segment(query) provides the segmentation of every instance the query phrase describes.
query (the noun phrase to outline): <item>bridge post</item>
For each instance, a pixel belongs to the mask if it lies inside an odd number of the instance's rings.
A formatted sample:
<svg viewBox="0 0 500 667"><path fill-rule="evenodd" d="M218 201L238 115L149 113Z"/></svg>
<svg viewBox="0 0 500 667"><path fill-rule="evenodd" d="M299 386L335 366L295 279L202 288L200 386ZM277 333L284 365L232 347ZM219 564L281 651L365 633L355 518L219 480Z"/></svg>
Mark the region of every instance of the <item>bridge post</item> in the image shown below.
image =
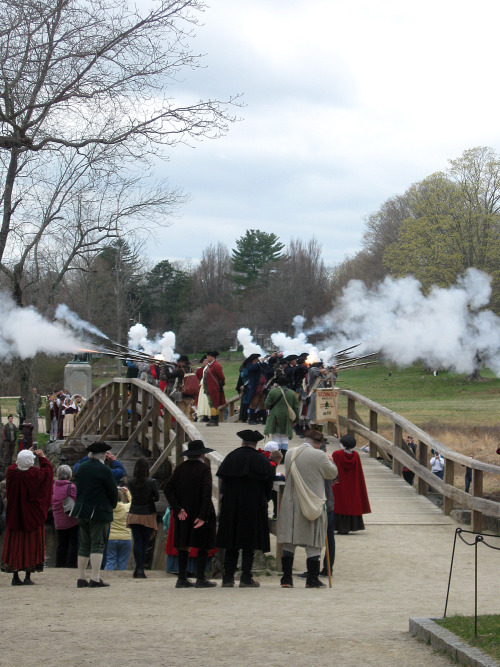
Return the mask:
<svg viewBox="0 0 500 667"><path fill-rule="evenodd" d="M375 432L373 433L378 433L378 414L375 410L370 410L369 419L369 425L370 431ZM371 458L377 458L377 448L375 444L370 440L369 445L369 454Z"/></svg>
<svg viewBox="0 0 500 667"><path fill-rule="evenodd" d="M129 435L134 432L137 426L138 421L137 410L138 397L139 393L137 385L131 384L131 402L130 411L131 409L130 426Z"/></svg>
<svg viewBox="0 0 500 667"><path fill-rule="evenodd" d="M428 466L428 447L426 443L419 441L418 444L418 461L420 465L427 468ZM428 485L423 479L419 477L418 480L418 494L426 496L428 491Z"/></svg>
<svg viewBox="0 0 500 667"><path fill-rule="evenodd" d="M355 421L356 403L355 399L349 396L347 402L347 419ZM347 434L354 436L354 432L348 422L347 429Z"/></svg>
<svg viewBox="0 0 500 667"><path fill-rule="evenodd" d="M183 450L183 446L185 439L185 431L177 421L176 427L176 431L177 435L176 440L176 458L175 465L177 466L183 459L181 456Z"/></svg>
<svg viewBox="0 0 500 667"><path fill-rule="evenodd" d="M158 443L159 443L159 427L158 420L160 413L160 404L157 398L153 396L152 401L152 419L151 446L152 458L158 458L160 451Z"/></svg>
<svg viewBox="0 0 500 667"><path fill-rule="evenodd" d="M113 383L113 415L117 415L119 411L120 399L120 385ZM113 427L112 432L114 436L120 436L120 427L118 423L115 423Z"/></svg>
<svg viewBox="0 0 500 667"><path fill-rule="evenodd" d="M147 392L143 390L141 392L141 423L145 419L148 412L150 396L151 395ZM146 429L143 429L140 434L140 443L143 448L147 449Z"/></svg>
<svg viewBox="0 0 500 667"><path fill-rule="evenodd" d="M472 469L472 480L471 484L472 490L472 495L479 498L483 498L483 470ZM482 512L475 510L471 510L471 528L474 533L482 533Z"/></svg>
<svg viewBox="0 0 500 667"><path fill-rule="evenodd" d="M393 442L394 446L402 450L402 427L395 423L394 426L394 431ZM400 462L393 456L393 462L392 469L394 474L401 476L402 470L402 466Z"/></svg>
<svg viewBox="0 0 500 667"><path fill-rule="evenodd" d="M123 441L127 439L127 416L123 415L120 426L120 437ZM122 393L122 407L127 401L127 386L125 382L121 385ZM133 415L133 409L132 412Z"/></svg>
<svg viewBox="0 0 500 667"><path fill-rule="evenodd" d="M455 472L454 461L449 459L445 459L444 480L445 483L454 486L454 474ZM443 496L443 511L445 515L450 515L450 514L454 507L454 503L453 499L447 496Z"/></svg>

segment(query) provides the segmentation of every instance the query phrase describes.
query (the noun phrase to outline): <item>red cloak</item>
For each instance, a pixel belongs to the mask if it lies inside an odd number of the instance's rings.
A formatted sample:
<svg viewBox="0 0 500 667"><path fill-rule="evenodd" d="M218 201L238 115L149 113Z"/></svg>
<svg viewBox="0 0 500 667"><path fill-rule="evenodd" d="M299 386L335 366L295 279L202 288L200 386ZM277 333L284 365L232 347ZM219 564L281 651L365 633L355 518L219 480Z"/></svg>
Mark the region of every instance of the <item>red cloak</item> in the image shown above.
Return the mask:
<svg viewBox="0 0 500 667"><path fill-rule="evenodd" d="M41 456L38 460L40 467L34 466L24 471L18 470L16 463L8 467L6 477L6 493L7 501L6 524L7 528L18 531L31 531L44 524L51 503L52 493L52 487L54 472L51 464L47 458Z"/></svg>
<svg viewBox="0 0 500 667"><path fill-rule="evenodd" d="M359 516L363 514L371 513L361 461L357 452L347 453L343 450L333 451L333 460L338 469L339 477L338 483L332 485L334 497L334 510L335 514L355 516Z"/></svg>

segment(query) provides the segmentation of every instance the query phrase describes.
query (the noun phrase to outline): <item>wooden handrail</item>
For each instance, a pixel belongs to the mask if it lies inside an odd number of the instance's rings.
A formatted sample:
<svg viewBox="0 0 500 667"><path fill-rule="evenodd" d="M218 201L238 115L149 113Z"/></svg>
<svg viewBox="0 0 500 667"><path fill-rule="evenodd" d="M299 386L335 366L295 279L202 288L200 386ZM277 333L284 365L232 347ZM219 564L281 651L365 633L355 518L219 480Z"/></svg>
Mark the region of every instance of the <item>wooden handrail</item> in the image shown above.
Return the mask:
<svg viewBox="0 0 500 667"><path fill-rule="evenodd" d="M367 439L370 444L370 456L374 457L379 453L385 458L392 458L392 465L394 474L400 474L403 466L411 470L418 478L418 494L425 495L429 486L444 496L443 506L445 514L449 514L453 508L453 503L457 501L471 509L471 523L473 532L482 532L482 514L500 518L500 503L483 498L483 473L490 473L500 476L500 466L485 463L460 454L451 450L421 429L399 414L353 391L341 389L339 394L347 397L347 417L339 416L340 424L350 433L355 433ZM473 472L472 495L454 487L454 463L471 468ZM433 474L427 467L428 450L429 446L445 458L444 481ZM402 444L402 433L403 429L419 441L418 459L404 451ZM393 443L378 433L378 414L387 418L394 424ZM356 402L370 409L370 429L361 423L357 416L355 406Z"/></svg>

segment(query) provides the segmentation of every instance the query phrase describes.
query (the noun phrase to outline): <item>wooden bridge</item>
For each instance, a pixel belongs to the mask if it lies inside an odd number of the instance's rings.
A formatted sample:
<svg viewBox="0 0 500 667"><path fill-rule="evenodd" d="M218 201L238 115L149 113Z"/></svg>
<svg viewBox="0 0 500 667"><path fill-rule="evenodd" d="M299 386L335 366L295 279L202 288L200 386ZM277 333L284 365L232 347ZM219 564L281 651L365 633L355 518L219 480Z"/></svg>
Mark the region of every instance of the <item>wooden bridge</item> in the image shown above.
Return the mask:
<svg viewBox="0 0 500 667"><path fill-rule="evenodd" d="M340 395L347 399L347 414L338 416L341 429L366 439L369 444L369 454L362 457L373 512L366 522L403 523L411 524L417 521L445 521L456 505L471 510L473 532L482 532L482 516L486 515L500 519L500 503L483 498L483 474L500 475L500 466L483 463L452 451L400 415L352 391L340 390ZM207 457L216 469L226 454L241 443L235 433L245 427L238 423L235 407L240 397L234 397L219 409L220 426L207 428L204 423L192 423L163 392L149 384L136 379L116 378L107 382L94 392L79 415L75 428L67 439L67 443L90 436L115 441L114 450L129 472L137 455L145 454L151 458L151 476L166 477L179 461L185 442L199 438L216 451ZM438 452L445 458L444 480L440 479L428 469L429 447ZM454 485L458 465L472 467L471 493L467 493ZM418 443L417 457L403 447L403 431L412 435ZM402 480L401 473L403 465L413 471L417 480L416 492ZM390 441L377 431L381 419L392 424L393 437ZM441 494L443 499L442 511L426 499L429 492ZM214 475L214 499L218 499L218 480ZM326 424L327 432L331 430L332 424Z"/></svg>

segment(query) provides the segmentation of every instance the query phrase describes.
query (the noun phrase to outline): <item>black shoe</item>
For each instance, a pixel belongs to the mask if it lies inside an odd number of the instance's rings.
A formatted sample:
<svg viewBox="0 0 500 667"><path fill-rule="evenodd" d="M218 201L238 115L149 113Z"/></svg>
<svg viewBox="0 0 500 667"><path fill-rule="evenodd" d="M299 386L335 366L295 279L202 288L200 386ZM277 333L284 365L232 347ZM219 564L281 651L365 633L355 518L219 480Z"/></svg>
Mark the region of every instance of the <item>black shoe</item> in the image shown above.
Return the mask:
<svg viewBox="0 0 500 667"><path fill-rule="evenodd" d="M306 588L320 588L325 587L325 584L322 582L317 578L313 579L308 582L306 582Z"/></svg>
<svg viewBox="0 0 500 667"><path fill-rule="evenodd" d="M303 573L296 575L300 578L307 579L308 574L307 572L303 572Z"/></svg>
<svg viewBox="0 0 500 667"><path fill-rule="evenodd" d="M34 582L29 578L25 578L24 582L22 583L25 585L34 585Z"/></svg>
<svg viewBox="0 0 500 667"><path fill-rule="evenodd" d="M194 585L195 588L209 588L216 587L217 583L216 582L205 579L197 579Z"/></svg>
<svg viewBox="0 0 500 667"><path fill-rule="evenodd" d="M319 573L319 576L322 577L328 577L328 571L326 569L322 569Z"/></svg>
<svg viewBox="0 0 500 667"><path fill-rule="evenodd" d="M88 587L89 585L88 581L85 579L78 579L77 582L77 588L81 588Z"/></svg>
<svg viewBox="0 0 500 667"><path fill-rule="evenodd" d="M243 588L248 587L260 587L260 583L255 581L254 581L252 577L242 577L239 583L239 587Z"/></svg>
<svg viewBox="0 0 500 667"><path fill-rule="evenodd" d="M111 585L108 583L106 583L101 580L97 581L90 579L88 583L88 587L90 588L97 587L108 587Z"/></svg>
<svg viewBox="0 0 500 667"><path fill-rule="evenodd" d="M292 577L284 575L281 579L280 583L282 588L293 588L293 581Z"/></svg>
<svg viewBox="0 0 500 667"><path fill-rule="evenodd" d="M143 568L139 568L137 571L137 577L135 578L140 578L144 579L148 577L146 576Z"/></svg>
<svg viewBox="0 0 500 667"><path fill-rule="evenodd" d="M320 581L318 577L320 569L320 563L319 559L313 558L308 558L306 561L307 567L307 571L306 588L320 588L325 587L324 583Z"/></svg>
<svg viewBox="0 0 500 667"><path fill-rule="evenodd" d="M177 588L187 588L194 587L196 586L192 582L187 579L183 580L182 579L178 579L175 586Z"/></svg>
<svg viewBox="0 0 500 667"><path fill-rule="evenodd" d="M18 577L12 579L11 584L13 586L17 586L24 585L23 581L19 578Z"/></svg>
<svg viewBox="0 0 500 667"><path fill-rule="evenodd" d="M234 576L224 575L223 574L222 587L234 587Z"/></svg>

